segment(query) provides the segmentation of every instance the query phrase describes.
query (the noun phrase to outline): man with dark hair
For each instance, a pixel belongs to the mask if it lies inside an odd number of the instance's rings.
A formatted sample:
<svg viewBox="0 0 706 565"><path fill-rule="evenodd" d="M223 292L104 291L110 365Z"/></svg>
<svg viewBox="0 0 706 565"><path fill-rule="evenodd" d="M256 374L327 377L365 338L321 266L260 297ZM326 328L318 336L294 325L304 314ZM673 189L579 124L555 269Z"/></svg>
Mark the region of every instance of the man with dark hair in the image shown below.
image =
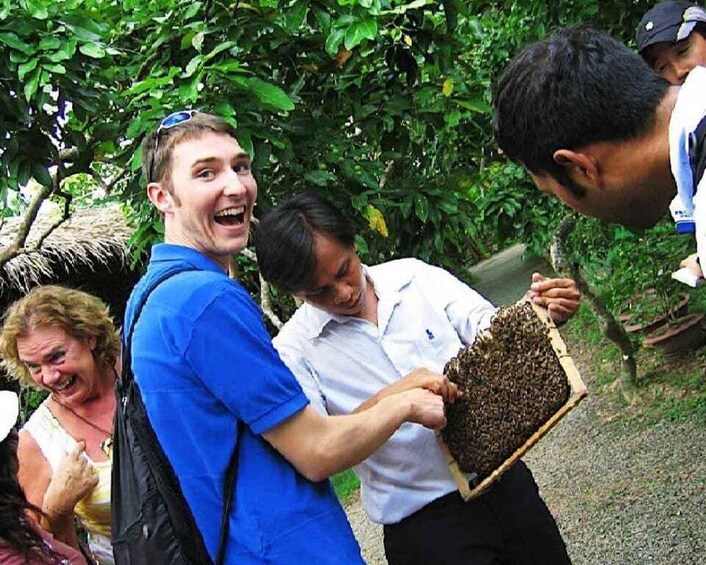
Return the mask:
<svg viewBox="0 0 706 565"><path fill-rule="evenodd" d="M190 110L169 115L143 143L143 164L149 200L164 216L164 243L154 246L146 274L135 288L128 304L125 321L126 334L135 324L132 342L132 368L151 424L178 481L211 557L217 553L226 471L231 455L237 448L238 470L225 554L227 563L319 564L362 563L359 548L327 477L360 461L376 450L404 421L436 428L445 425L442 397L419 388L391 396L373 412L336 418L323 416L312 408L298 383L273 348L258 309L244 288L226 275L233 256L246 246L257 190L248 155L239 144L231 127L222 118ZM175 274L154 288L135 323L136 308L152 284L167 272ZM447 384L445 392L453 398L454 387ZM427 370L414 373L431 377Z"/></svg>
<svg viewBox="0 0 706 565"><path fill-rule="evenodd" d="M637 49L640 54L657 73L673 85L681 85L690 71L696 66L706 66L706 10L694 3L683 1L668 1L659 3L645 13L637 27L636 32Z"/></svg>
<svg viewBox="0 0 706 565"><path fill-rule="evenodd" d="M436 391L445 384L437 379L418 375L404 376L417 363L442 371L446 362L488 325L496 309L481 296L446 271L414 259L401 259L370 267L363 267L354 247L355 229L351 221L330 203L312 194L302 194L280 204L263 217L254 236L259 265L263 278L305 301L273 341L283 360L295 374L313 405L325 414L365 413L391 394L419 385ZM355 468L361 482L363 506L373 521L384 524L385 551L389 564L560 564L569 562L564 543L527 467L520 461L486 493L467 504L461 499L433 432L405 425L372 455ZM544 280L535 274L533 299L548 307L555 321L564 321L578 309L579 293L571 279Z"/></svg>
<svg viewBox="0 0 706 565"><path fill-rule="evenodd" d="M559 29L551 38L528 45L513 60L500 78L494 99L496 136L501 149L512 159L526 167L540 191L556 196L580 213L636 227L651 227L665 215L678 191L681 211L677 221L693 218L698 254L702 262L706 255L706 206L705 200L706 134L706 68L695 67L682 87L671 86L654 73L640 56L601 31L578 28Z"/></svg>

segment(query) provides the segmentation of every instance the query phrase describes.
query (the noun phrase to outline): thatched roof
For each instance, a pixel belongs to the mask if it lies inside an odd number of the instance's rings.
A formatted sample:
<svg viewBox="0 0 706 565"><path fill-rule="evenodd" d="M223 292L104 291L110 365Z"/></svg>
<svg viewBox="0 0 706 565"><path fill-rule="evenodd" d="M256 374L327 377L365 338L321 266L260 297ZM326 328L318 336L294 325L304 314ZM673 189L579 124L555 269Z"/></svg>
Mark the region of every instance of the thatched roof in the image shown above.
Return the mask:
<svg viewBox="0 0 706 565"><path fill-rule="evenodd" d="M131 258L128 247L128 241L133 231L116 205L92 209L78 209L64 222L46 237L38 250L18 255L0 268L0 310L37 285L54 283L83 289L98 295L111 305L115 316L119 317L130 289L138 274L130 268ZM25 248L32 249L51 225L61 218L61 211L43 208L32 226ZM0 250L14 242L21 218L7 218L0 230Z"/></svg>

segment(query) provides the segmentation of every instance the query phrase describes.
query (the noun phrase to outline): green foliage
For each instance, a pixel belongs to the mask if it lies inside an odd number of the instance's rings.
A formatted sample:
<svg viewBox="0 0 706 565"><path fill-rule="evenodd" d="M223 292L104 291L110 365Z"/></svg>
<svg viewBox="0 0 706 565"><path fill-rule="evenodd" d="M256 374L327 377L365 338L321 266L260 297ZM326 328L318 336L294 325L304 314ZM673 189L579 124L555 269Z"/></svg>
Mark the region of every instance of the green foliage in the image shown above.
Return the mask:
<svg viewBox="0 0 706 565"><path fill-rule="evenodd" d="M612 310L617 311L622 303L636 294L653 288L669 302L678 295L686 292L696 297L704 295L704 288L692 289L671 279L671 272L677 268L679 261L692 252L693 242L692 237L677 234L672 223L666 220L650 230L634 233L623 227L607 224L591 218L580 218L570 238L570 247L574 256L580 258L582 267L590 282L599 289L601 297Z"/></svg>
<svg viewBox="0 0 706 565"><path fill-rule="evenodd" d="M196 0L0 0L0 125L0 194L4 215L20 213L25 203L16 192L32 178L47 187L58 174L64 191L81 203L99 203L104 198L119 198L128 204L137 227L133 242L136 258L163 233L159 218L147 204L139 168L141 139L170 111L194 107L218 113L238 127L240 144L253 155L262 211L291 194L307 190L319 191L342 207L360 227L359 247L366 263L412 254L459 272L497 248L518 239L529 243L534 252L544 251L562 211L559 204L538 194L524 173L497 152L489 122L493 83L511 56L527 42L543 36L555 26L588 21L608 28L627 40L649 1L541 0L498 2L409 0L256 0L245 4ZM611 268L615 257L596 257L594 271ZM246 261L250 289L258 284ZM606 231L605 249L614 244Z"/></svg>
<svg viewBox="0 0 706 565"><path fill-rule="evenodd" d="M349 469L338 473L331 478L336 494L339 500L344 503L359 490L360 483L353 470Z"/></svg>

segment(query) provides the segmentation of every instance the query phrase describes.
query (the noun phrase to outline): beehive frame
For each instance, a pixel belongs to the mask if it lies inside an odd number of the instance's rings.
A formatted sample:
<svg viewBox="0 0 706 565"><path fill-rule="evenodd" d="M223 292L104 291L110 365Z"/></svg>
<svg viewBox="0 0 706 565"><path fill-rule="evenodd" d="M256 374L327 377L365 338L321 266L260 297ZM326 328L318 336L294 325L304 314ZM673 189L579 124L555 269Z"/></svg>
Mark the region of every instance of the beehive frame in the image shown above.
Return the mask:
<svg viewBox="0 0 706 565"><path fill-rule="evenodd" d="M549 329L549 336L551 345L567 378L570 388L570 397L555 413L494 471L473 488L469 484L468 480L460 468L440 435L437 436L440 446L445 457L451 473L458 487L459 493L465 501L470 501L484 492L506 471L523 456L545 435L572 409L587 395L587 390L560 334L545 308L539 306L530 301L533 309L538 317Z"/></svg>

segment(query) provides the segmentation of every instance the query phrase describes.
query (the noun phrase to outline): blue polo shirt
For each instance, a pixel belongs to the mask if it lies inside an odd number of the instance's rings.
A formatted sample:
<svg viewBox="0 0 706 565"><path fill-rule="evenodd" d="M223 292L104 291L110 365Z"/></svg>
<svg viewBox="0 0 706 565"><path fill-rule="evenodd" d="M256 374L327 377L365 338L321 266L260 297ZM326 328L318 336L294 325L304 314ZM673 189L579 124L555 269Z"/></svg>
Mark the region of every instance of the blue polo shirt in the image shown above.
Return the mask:
<svg viewBox="0 0 706 565"><path fill-rule="evenodd" d="M134 290L126 308L125 328L131 327L136 305L153 279L166 270L181 269L187 270L164 281L149 297L134 330L132 345L132 367L152 426L174 470L211 556L217 551L225 472L236 444L236 418L245 424L239 455L235 506L230 515L230 533L226 557L228 563L318 564L363 563L358 545L329 481L313 483L302 477L261 435L303 409L309 403L297 382L273 348L258 308L240 284L228 278L218 265L193 248L161 243L153 248L148 270Z"/></svg>

